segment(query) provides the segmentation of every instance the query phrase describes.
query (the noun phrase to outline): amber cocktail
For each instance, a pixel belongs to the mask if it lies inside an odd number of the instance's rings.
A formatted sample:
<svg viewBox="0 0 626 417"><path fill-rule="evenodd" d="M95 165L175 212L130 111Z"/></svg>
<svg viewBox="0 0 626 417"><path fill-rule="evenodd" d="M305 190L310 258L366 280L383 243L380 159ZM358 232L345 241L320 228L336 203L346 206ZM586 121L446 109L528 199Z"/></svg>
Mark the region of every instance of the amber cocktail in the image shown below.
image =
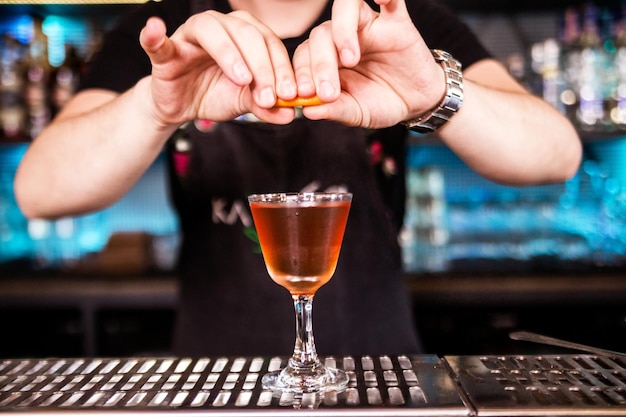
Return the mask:
<svg viewBox="0 0 626 417"><path fill-rule="evenodd" d="M293 297L296 319L296 339L294 352L287 366L280 371L267 374L263 378L263 385L274 391L309 392L342 391L349 380L344 371L324 366L317 357L312 328L312 301L317 290L331 279L336 268L352 198L351 193L279 193L275 194L254 194L248 198L268 273L274 281L288 290Z"/></svg>

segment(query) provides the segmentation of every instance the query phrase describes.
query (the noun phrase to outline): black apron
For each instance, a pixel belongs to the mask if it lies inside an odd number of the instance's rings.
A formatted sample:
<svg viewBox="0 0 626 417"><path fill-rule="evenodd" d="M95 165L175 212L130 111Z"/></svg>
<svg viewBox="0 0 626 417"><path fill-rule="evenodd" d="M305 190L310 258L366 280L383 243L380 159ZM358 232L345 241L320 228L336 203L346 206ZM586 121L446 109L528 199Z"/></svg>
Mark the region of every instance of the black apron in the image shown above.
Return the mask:
<svg viewBox="0 0 626 417"><path fill-rule="evenodd" d="M315 295L313 321L317 347L320 354L387 354L419 352L410 306L403 282L397 234L403 212L404 196L404 145L407 131L397 127L372 132L327 121L315 121L299 118L285 126L245 121L221 123L197 122L180 131L170 142L170 175L173 200L180 217L183 240L179 262L180 298L175 339L175 353L182 355L291 355L294 346L295 330L293 304L288 291L273 282L266 271L247 202L247 196L254 193L347 190L354 195L341 253L334 277ZM373 164L368 151L374 144L385 156L395 158L398 171L391 175L382 172L380 159ZM191 0L192 12L198 12L212 7L212 0Z"/></svg>

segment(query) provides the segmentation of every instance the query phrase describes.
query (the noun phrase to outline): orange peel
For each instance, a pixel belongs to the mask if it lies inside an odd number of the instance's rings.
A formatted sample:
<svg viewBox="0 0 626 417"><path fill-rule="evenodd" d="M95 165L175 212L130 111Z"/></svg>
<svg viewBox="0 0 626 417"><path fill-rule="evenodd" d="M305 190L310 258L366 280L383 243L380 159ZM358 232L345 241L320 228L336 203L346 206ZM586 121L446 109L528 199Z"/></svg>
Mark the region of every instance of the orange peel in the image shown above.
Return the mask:
<svg viewBox="0 0 626 417"><path fill-rule="evenodd" d="M323 101L316 95L308 98L302 97L297 97L293 99L287 100L282 99L278 97L275 106L278 107L299 107L314 106L323 104Z"/></svg>

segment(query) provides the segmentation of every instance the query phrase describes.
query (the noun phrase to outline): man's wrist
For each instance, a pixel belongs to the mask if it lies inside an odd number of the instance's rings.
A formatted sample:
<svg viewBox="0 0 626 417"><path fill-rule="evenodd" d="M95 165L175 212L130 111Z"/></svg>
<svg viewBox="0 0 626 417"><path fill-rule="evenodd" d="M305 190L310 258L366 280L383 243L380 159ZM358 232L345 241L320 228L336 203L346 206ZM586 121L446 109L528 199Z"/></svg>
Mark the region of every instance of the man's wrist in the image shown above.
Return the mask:
<svg viewBox="0 0 626 417"><path fill-rule="evenodd" d="M442 67L444 71L446 84L446 92L442 101L434 108L416 118L401 123L409 129L421 133L430 133L434 132L443 126L460 108L464 99L463 90L463 85L462 68L461 63L452 57L449 53L439 50L431 50L435 59Z"/></svg>

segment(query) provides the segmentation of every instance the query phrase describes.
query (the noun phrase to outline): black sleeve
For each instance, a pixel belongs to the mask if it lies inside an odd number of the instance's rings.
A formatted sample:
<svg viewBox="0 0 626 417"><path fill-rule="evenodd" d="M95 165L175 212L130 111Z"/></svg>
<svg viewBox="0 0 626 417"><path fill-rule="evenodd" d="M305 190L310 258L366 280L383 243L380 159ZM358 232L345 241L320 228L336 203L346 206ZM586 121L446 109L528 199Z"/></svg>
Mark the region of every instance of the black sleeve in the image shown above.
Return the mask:
<svg viewBox="0 0 626 417"><path fill-rule="evenodd" d="M139 43L139 34L149 16L159 16L164 19L170 35L190 16L190 6L188 1L180 0L163 0L159 2L152 1L137 7L119 21L113 30L106 35L102 46L89 64L87 72L82 78L79 90L90 88L101 88L119 92L123 92L133 86L139 79L150 74L151 68L149 60ZM479 60L491 56L465 23L446 8L429 0L406 0L409 12L418 29L430 48L438 48L448 51L466 67Z"/></svg>
<svg viewBox="0 0 626 417"><path fill-rule="evenodd" d="M491 55L468 26L445 6L438 4L430 0L406 0L410 16L430 49L441 49L447 51L460 61L465 68L482 59L491 57Z"/></svg>
<svg viewBox="0 0 626 417"><path fill-rule="evenodd" d="M79 90L91 88L98 88L121 92L125 91L151 72L151 65L149 59L139 43L139 33L150 16L159 16L165 21L169 36L186 20L189 14L189 2L182 0L163 0L159 2L152 1L136 7L118 21L113 29L104 36L103 43L88 65L87 71L81 79Z"/></svg>

